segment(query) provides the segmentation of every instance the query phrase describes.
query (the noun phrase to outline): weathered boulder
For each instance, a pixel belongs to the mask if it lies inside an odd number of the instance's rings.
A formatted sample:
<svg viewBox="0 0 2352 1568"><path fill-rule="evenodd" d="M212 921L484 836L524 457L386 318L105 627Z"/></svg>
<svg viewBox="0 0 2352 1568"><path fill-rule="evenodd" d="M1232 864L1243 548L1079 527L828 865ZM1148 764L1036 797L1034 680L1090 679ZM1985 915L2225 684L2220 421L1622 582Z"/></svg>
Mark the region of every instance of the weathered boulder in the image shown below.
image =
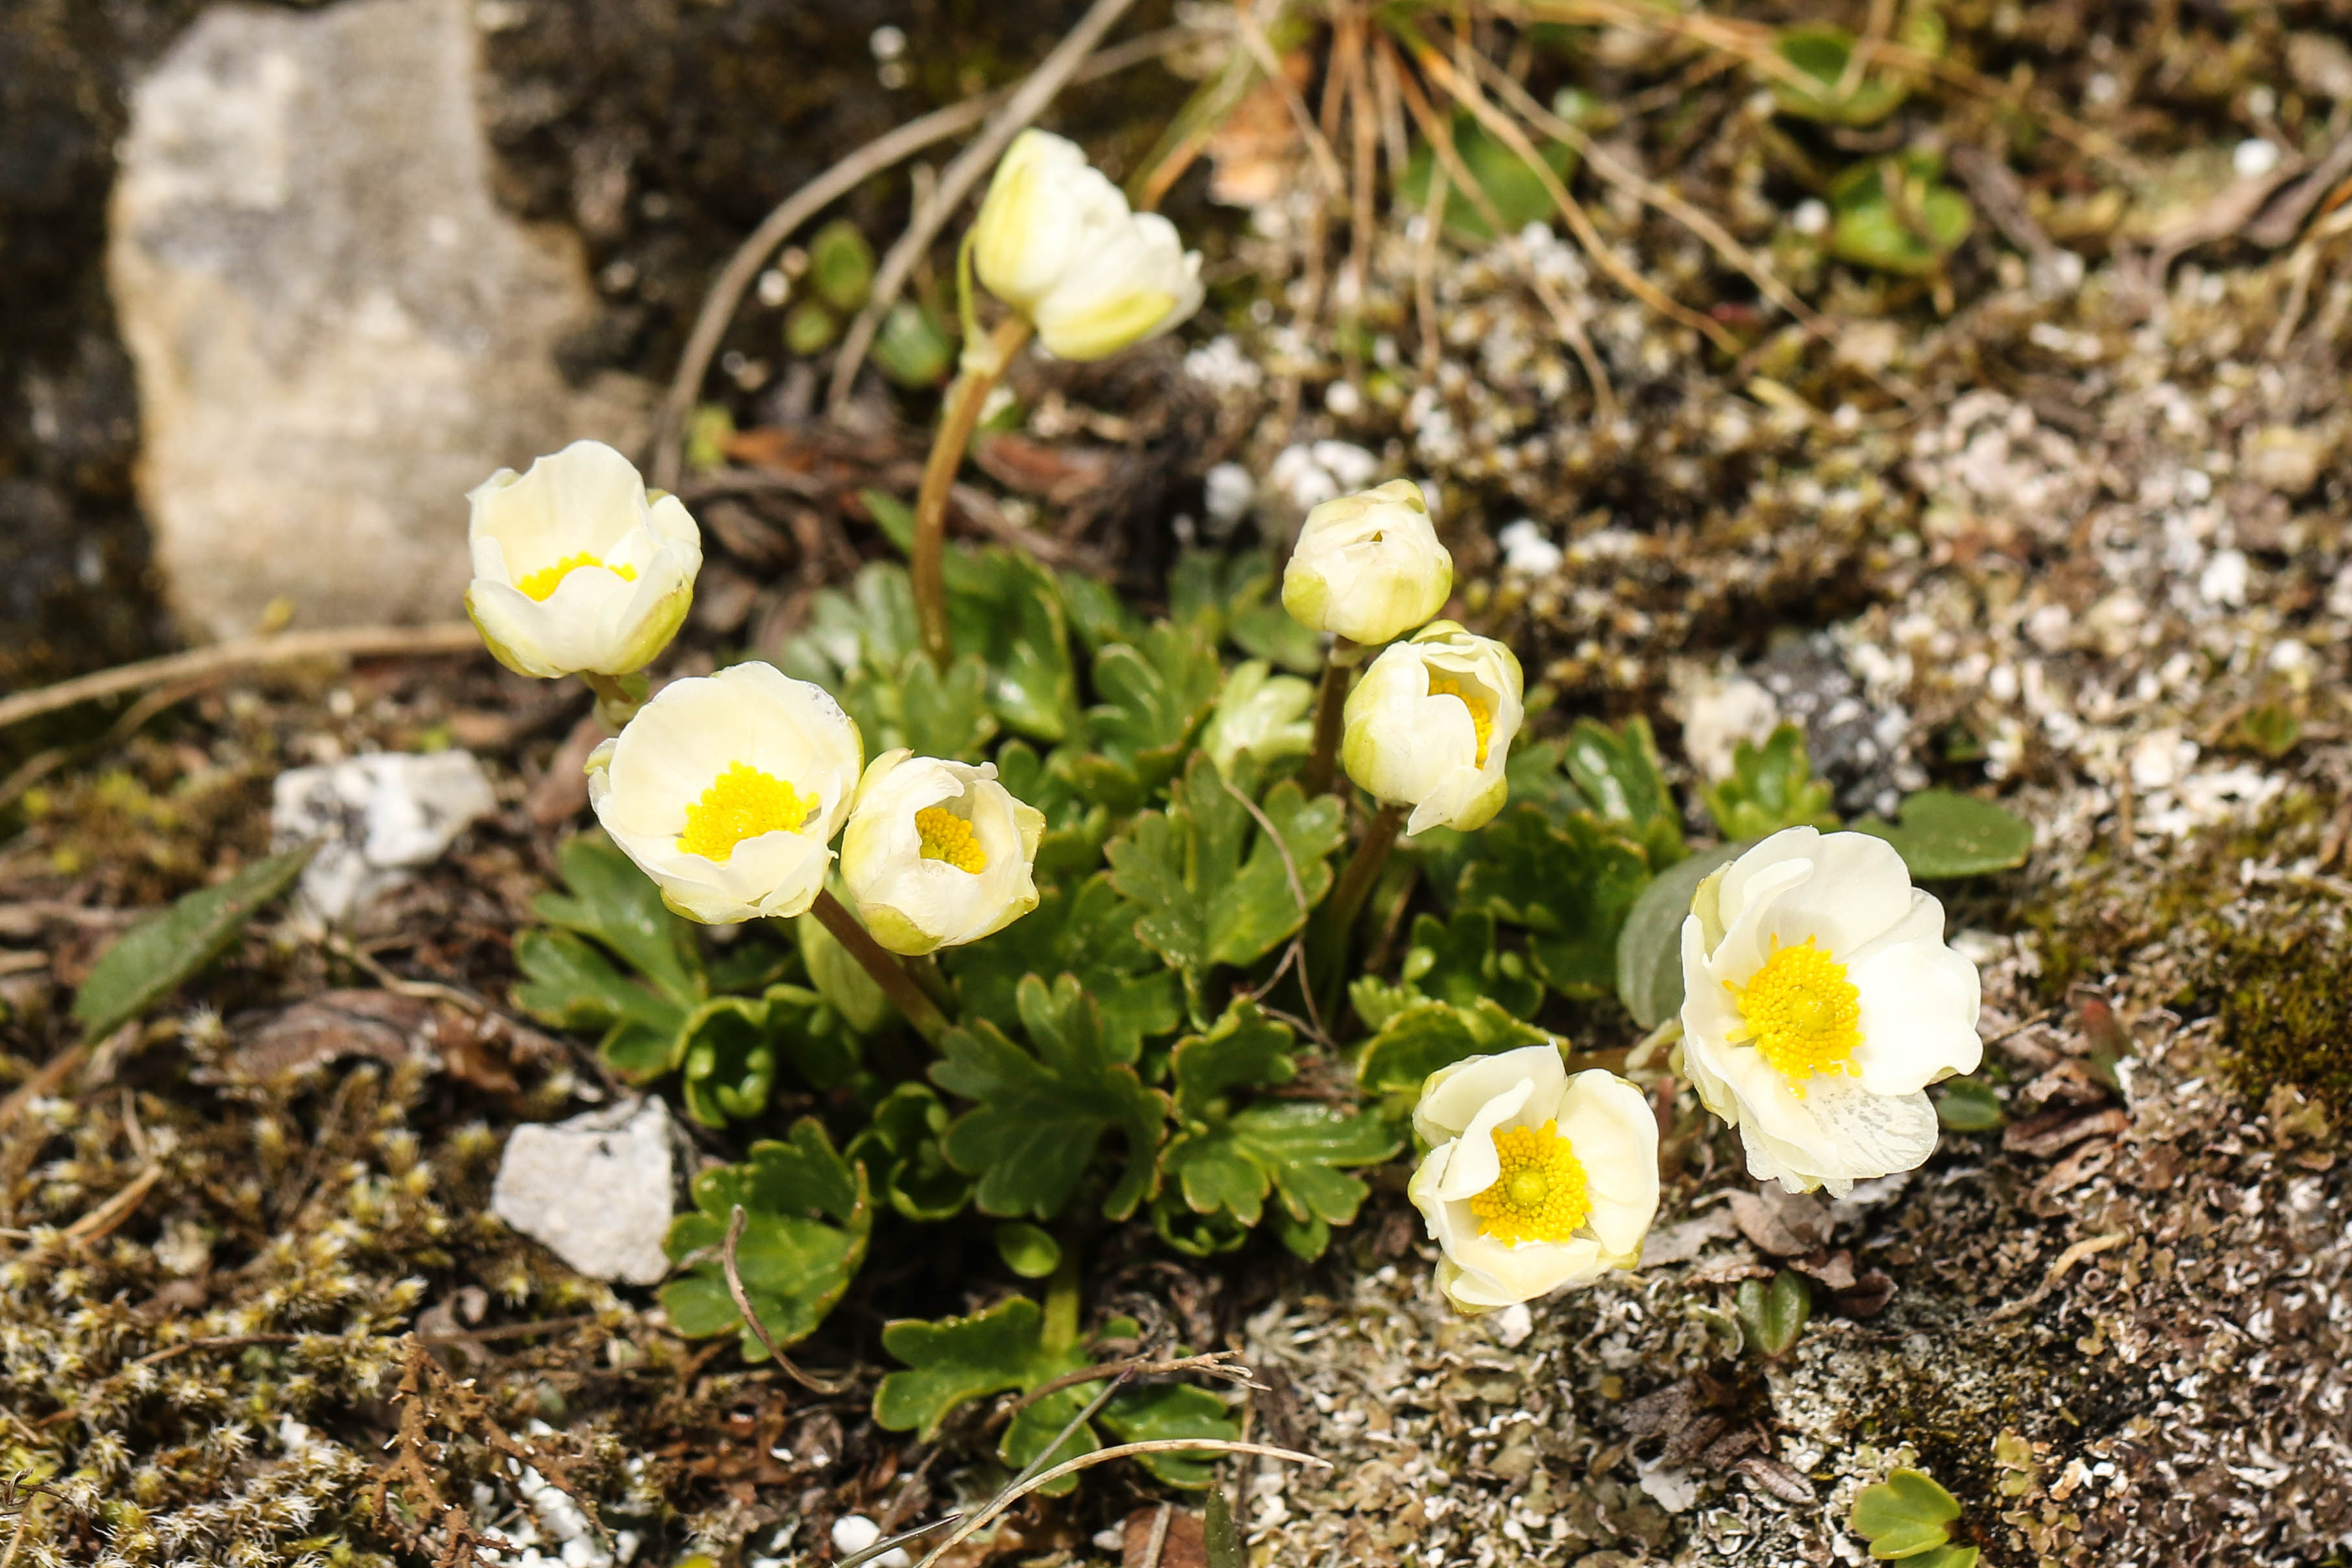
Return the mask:
<svg viewBox="0 0 2352 1568"><path fill-rule="evenodd" d="M608 376L584 391L568 385L555 364L556 344L593 316L594 301L576 237L525 226L496 205L477 100L478 45L466 0L353 0L311 14L223 4L205 12L134 88L111 216L110 275L123 332L136 363L145 433L139 480L171 606L191 637L248 633L281 598L303 625L449 618L457 612L466 575L464 492L492 472L585 435L625 443L644 399L636 384Z"/></svg>

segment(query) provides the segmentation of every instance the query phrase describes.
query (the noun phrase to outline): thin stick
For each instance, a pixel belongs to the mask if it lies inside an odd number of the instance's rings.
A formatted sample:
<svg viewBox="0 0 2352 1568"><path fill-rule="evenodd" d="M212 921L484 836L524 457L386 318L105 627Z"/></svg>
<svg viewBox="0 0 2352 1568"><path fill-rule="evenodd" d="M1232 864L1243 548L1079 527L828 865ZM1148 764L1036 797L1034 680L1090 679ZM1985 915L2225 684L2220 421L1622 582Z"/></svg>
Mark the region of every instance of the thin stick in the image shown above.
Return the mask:
<svg viewBox="0 0 2352 1568"><path fill-rule="evenodd" d="M279 634L241 639L112 668L0 700L0 728L72 706L162 684L246 668L311 658L445 655L485 652L478 634L469 623L441 623L421 626L366 626Z"/></svg>
<svg viewBox="0 0 2352 1568"><path fill-rule="evenodd" d="M950 393L927 463L916 502L910 577L924 649L943 672L951 660L944 579L946 515L954 481L991 389L1034 330L1026 317L1015 313L1005 318L992 333L985 352L961 372Z"/></svg>
<svg viewBox="0 0 2352 1568"><path fill-rule="evenodd" d="M821 923L866 970L906 1019L928 1041L936 1046L950 1026L949 1021L897 959L881 946L854 914L827 890L820 890L812 907Z"/></svg>
<svg viewBox="0 0 2352 1568"><path fill-rule="evenodd" d="M681 476L683 427L710 364L741 300L775 251L818 212L870 178L929 146L978 126L1016 90L1010 87L969 98L900 126L856 151L788 197L739 246L709 289L658 414L651 443L650 472L656 488L676 490ZM1093 55L1074 72L1072 81L1091 80L1160 57L1199 36L1190 28L1161 29Z"/></svg>
<svg viewBox="0 0 2352 1568"><path fill-rule="evenodd" d="M965 1516L959 1510L922 1526L878 1540L869 1546L840 1561L835 1568L859 1568L900 1547L958 1522Z"/></svg>
<svg viewBox="0 0 2352 1568"><path fill-rule="evenodd" d="M1236 1363L1237 1352L1219 1352L1164 1361L1153 1361L1139 1357L1078 1369L1052 1379L1027 1393L1003 1411L1007 1417L1066 1388L1115 1376L1121 1379L1200 1372L1254 1387L1259 1386L1247 1368Z"/></svg>
<svg viewBox="0 0 2352 1568"><path fill-rule="evenodd" d="M780 1369L805 1388L823 1396L841 1393L855 1384L854 1373L834 1383L817 1379L800 1369L778 1346L757 1312L741 1280L738 1262L738 1248L749 1215L740 1204L733 1206L722 1247L722 1268L733 1301L743 1321Z"/></svg>
<svg viewBox="0 0 2352 1568"><path fill-rule="evenodd" d="M1101 1448L1077 1458L1030 1479L1017 1494L1010 1489L919 1562L917 1568L933 1568L951 1549L992 1521L1025 1493L1087 1468L1118 1459L1154 1453L1181 1452L1247 1455L1330 1468L1329 1461L1295 1451L1262 1444L1223 1440L1179 1438L1137 1442Z"/></svg>
<svg viewBox="0 0 2352 1568"><path fill-rule="evenodd" d="M887 252L876 275L869 298L845 337L828 390L827 409L836 417L845 407L858 371L886 314L897 300L918 258L1017 133L1035 119L1071 78L1101 37L1131 6L1135 0L1095 0L1094 6L992 117L983 131L943 172L933 198L912 215L909 226Z"/></svg>

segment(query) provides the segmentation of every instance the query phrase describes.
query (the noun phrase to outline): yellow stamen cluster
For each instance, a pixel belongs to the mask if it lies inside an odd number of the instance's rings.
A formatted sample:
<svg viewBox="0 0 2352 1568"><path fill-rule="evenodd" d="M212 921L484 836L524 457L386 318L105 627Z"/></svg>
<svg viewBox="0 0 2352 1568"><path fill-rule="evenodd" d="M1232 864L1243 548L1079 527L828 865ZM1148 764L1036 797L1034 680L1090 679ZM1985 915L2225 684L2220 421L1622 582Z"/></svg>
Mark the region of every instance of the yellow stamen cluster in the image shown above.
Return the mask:
<svg viewBox="0 0 2352 1568"><path fill-rule="evenodd" d="M687 824L677 841L680 850L722 863L743 840L774 831L798 832L820 805L818 796L800 794L791 784L738 761L721 773L686 813Z"/></svg>
<svg viewBox="0 0 2352 1568"><path fill-rule="evenodd" d="M614 573L625 581L635 581L636 569L625 563L611 564L585 552L564 558L551 565L528 574L517 581L516 587L533 601L543 602L551 596L564 578L572 572L584 567L600 567Z"/></svg>
<svg viewBox="0 0 2352 1568"><path fill-rule="evenodd" d="M1813 1075L1834 1076L1856 1071L1849 1058L1863 1041L1859 1025L1859 992L1847 977L1847 968L1810 938L1797 947L1782 947L1775 938L1773 952L1744 987L1728 983L1744 1023L1729 1036L1734 1041L1750 1039L1766 1060L1788 1079L1791 1092L1802 1099L1804 1079Z"/></svg>
<svg viewBox="0 0 2352 1568"><path fill-rule="evenodd" d="M968 873L977 874L984 870L989 862L970 822L940 806L929 806L917 811L915 818L923 859L942 861Z"/></svg>
<svg viewBox="0 0 2352 1568"><path fill-rule="evenodd" d="M1486 760L1495 718L1495 708L1486 694L1474 685L1433 671L1428 678L1428 691L1430 696L1452 696L1462 702L1471 717L1476 740L1475 765L1483 767Z"/></svg>
<svg viewBox="0 0 2352 1568"><path fill-rule="evenodd" d="M1555 1121L1548 1121L1538 1128L1517 1128L1496 1132L1493 1139L1502 1169L1496 1182L1470 1199L1469 1206L1483 1234L1509 1245L1566 1242L1589 1215L1591 1206L1585 1173L1569 1139L1558 1133Z"/></svg>

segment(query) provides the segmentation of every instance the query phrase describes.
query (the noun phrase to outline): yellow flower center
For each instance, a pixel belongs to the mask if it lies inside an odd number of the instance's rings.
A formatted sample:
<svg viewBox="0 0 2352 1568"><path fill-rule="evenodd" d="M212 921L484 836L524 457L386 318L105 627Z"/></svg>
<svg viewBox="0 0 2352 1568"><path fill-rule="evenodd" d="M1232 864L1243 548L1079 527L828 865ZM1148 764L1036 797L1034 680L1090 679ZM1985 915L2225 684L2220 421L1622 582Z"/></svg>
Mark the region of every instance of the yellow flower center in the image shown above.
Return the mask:
<svg viewBox="0 0 2352 1568"><path fill-rule="evenodd" d="M920 854L924 859L942 861L968 873L976 874L984 870L989 861L970 823L944 807L931 806L918 810L915 819L920 841Z"/></svg>
<svg viewBox="0 0 2352 1568"><path fill-rule="evenodd" d="M1432 671L1428 680L1428 693L1432 696L1452 696L1464 704L1473 722L1476 743L1475 765L1483 767L1486 760L1495 718L1495 706L1476 687L1462 680Z"/></svg>
<svg viewBox="0 0 2352 1568"><path fill-rule="evenodd" d="M545 602L571 573L584 567L601 567L614 573L625 581L635 581L636 569L625 563L615 564L609 563L590 553L583 552L564 558L552 564L526 574L516 583L517 588L534 601Z"/></svg>
<svg viewBox="0 0 2352 1568"><path fill-rule="evenodd" d="M1507 1244L1567 1241L1589 1215L1591 1207L1585 1173L1568 1138L1558 1133L1554 1121L1548 1121L1538 1128L1517 1128L1496 1132L1493 1140L1500 1163L1500 1174L1494 1184L1470 1199L1470 1208L1483 1234Z"/></svg>
<svg viewBox="0 0 2352 1568"><path fill-rule="evenodd" d="M1728 983L1744 1023L1728 1037L1734 1040L1752 1039L1760 1055L1789 1080L1791 1092L1802 1099L1804 1079L1815 1074L1835 1076L1856 1071L1849 1058L1861 1043L1858 989L1847 979L1847 967L1809 939L1799 946L1782 947L1776 937L1772 954L1744 987Z"/></svg>
<svg viewBox="0 0 2352 1568"><path fill-rule="evenodd" d="M697 801L687 808L687 825L678 840L679 849L718 862L727 861L740 842L772 831L799 832L821 804L815 795L800 794L792 784L739 761L721 773Z"/></svg>

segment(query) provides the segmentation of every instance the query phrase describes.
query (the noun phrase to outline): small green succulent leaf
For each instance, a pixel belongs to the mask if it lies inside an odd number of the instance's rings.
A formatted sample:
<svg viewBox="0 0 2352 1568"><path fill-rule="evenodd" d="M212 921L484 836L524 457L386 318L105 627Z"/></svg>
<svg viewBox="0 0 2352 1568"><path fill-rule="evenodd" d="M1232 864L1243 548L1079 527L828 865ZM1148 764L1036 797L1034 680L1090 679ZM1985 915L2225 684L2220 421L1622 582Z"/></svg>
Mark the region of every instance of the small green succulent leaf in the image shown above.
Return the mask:
<svg viewBox="0 0 2352 1568"><path fill-rule="evenodd" d="M815 299L805 299L793 303L786 313L783 323L783 342L788 353L805 358L820 353L831 345L838 335L840 324L837 317Z"/></svg>
<svg viewBox="0 0 2352 1568"><path fill-rule="evenodd" d="M1856 1499L1848 1527L1870 1543L1871 1554L1882 1560L1901 1560L1919 1557L1947 1545L1949 1540L1948 1525L1959 1518L1962 1510L1950 1493L1927 1475L1916 1469L1896 1468L1884 1481L1862 1489Z"/></svg>
<svg viewBox="0 0 2352 1568"><path fill-rule="evenodd" d="M1294 782L1285 781L1267 792L1261 808L1274 833L1263 833L1244 796L1252 782L1245 776L1229 784L1207 756L1195 754L1167 810L1143 813L1107 848L1114 889L1137 908L1136 934L1181 973L1195 997L1213 966L1252 963L1297 931L1331 884L1327 858L1343 837L1340 804L1329 795L1308 799Z"/></svg>
<svg viewBox="0 0 2352 1568"><path fill-rule="evenodd" d="M1618 828L1582 810L1555 822L1533 805L1510 805L1485 829L1479 854L1463 874L1460 900L1464 908L1486 910L1497 919L1529 929L1528 961L1546 984L1570 996L1588 998L1603 994L1614 984L1616 942L1628 912L1650 877L1648 859L1641 847Z"/></svg>
<svg viewBox="0 0 2352 1568"><path fill-rule="evenodd" d="M1935 1098L1938 1119L1944 1128L1958 1132L1974 1132L1996 1130L2007 1124L2007 1110L1990 1083L1974 1077L1954 1078L1940 1087Z"/></svg>
<svg viewBox="0 0 2352 1568"><path fill-rule="evenodd" d="M1496 1054L1526 1046L1554 1043L1551 1035L1515 1018L1490 1000L1482 999L1468 1008L1433 1000L1417 1004L1394 1016L1363 1047L1358 1062L1358 1080L1366 1092L1417 1097L1429 1074L1471 1056Z"/></svg>
<svg viewBox="0 0 2352 1568"><path fill-rule="evenodd" d="M875 1106L868 1126L851 1141L845 1153L866 1166L873 1187L901 1216L922 1223L951 1218L971 1200L972 1180L949 1164L940 1144L952 1119L950 1110L927 1083L908 1082L898 1085Z"/></svg>
<svg viewBox="0 0 2352 1568"><path fill-rule="evenodd" d="M1827 783L1814 779L1802 731L1794 724L1781 724L1760 747L1743 741L1735 748L1733 773L1702 789L1702 798L1727 840L1754 840L1791 826L1835 827L1838 821L1830 809L1833 792Z"/></svg>
<svg viewBox="0 0 2352 1568"><path fill-rule="evenodd" d="M1098 1419L1108 1434L1119 1443L1178 1439L1239 1440L1242 1429L1222 1400L1206 1389L1184 1384L1165 1384L1122 1391L1107 1403ZM1173 1451L1138 1457L1137 1462L1163 1484L1184 1489L1198 1489L1211 1483L1214 1459Z"/></svg>
<svg viewBox="0 0 2352 1568"><path fill-rule="evenodd" d="M900 386L916 389L937 386L946 379L955 363L955 344L938 318L928 309L916 301L902 300L890 307L876 337L871 352L872 361L887 378Z"/></svg>
<svg viewBox="0 0 2352 1568"><path fill-rule="evenodd" d="M1114 891L1108 872L1098 872L1074 885L1044 885L1037 909L988 940L950 950L941 956L959 988L966 1016L1003 1019L1015 1015L1017 988L1024 977L1073 975L1097 1003L1107 1056L1115 1062L1134 1063L1139 1059L1143 1042L1176 1029L1183 1020L1178 978L1135 934L1135 910ZM1019 798L1027 799L1009 778L1005 786Z"/></svg>
<svg viewBox="0 0 2352 1568"><path fill-rule="evenodd" d="M833 308L844 313L853 313L865 306L874 277L877 258L859 227L850 219L839 218L823 226L809 243L807 277L818 296Z"/></svg>
<svg viewBox="0 0 2352 1568"><path fill-rule="evenodd" d="M1660 873L1682 858L1685 850L1679 809L1664 776L1652 731L1646 720L1635 715L1614 731L1590 720L1579 721L1567 739L1564 769L1601 820L1619 827L1642 846L1654 873Z"/></svg>
<svg viewBox="0 0 2352 1568"><path fill-rule="evenodd" d="M1747 1343L1768 1360L1777 1360L1786 1355L1795 1343L1810 1317L1811 1307L1811 1288L1805 1277L1792 1269L1781 1269L1769 1282L1753 1279L1741 1281L1736 1299L1737 1312Z"/></svg>
<svg viewBox="0 0 2352 1568"><path fill-rule="evenodd" d="M124 932L100 959L77 992L71 1011L86 1042L99 1040L144 1013L220 955L257 913L294 882L318 848L314 842L287 849L254 864L221 883L185 894L167 909L145 917Z"/></svg>
<svg viewBox="0 0 2352 1568"><path fill-rule="evenodd" d="M1849 128L1867 127L1887 118L1909 95L1909 83L1900 75L1874 71L1863 73L1849 90L1842 90L1855 44L1852 34L1834 25L1807 25L1782 29L1776 41L1776 53L1801 74L1793 81L1785 76L1774 76L1769 84L1778 107L1783 112L1808 120Z"/></svg>
<svg viewBox="0 0 2352 1568"><path fill-rule="evenodd" d="M1204 1214L1194 1211L1178 1191L1165 1188L1150 1204L1150 1216L1155 1231L1170 1248L1185 1256L1204 1258L1239 1251L1249 1240L1251 1227L1223 1207Z"/></svg>
<svg viewBox="0 0 2352 1568"><path fill-rule="evenodd" d="M1926 153L1906 153L1857 165L1832 181L1829 193L1832 215L1829 249L1841 259L1901 275L1934 274L1974 228L1973 210L1965 195L1941 182L1941 160Z"/></svg>
<svg viewBox="0 0 2352 1568"><path fill-rule="evenodd" d="M2030 823L1992 803L1950 790L1928 789L1907 795L1898 807L1896 824L1868 816L1853 824L1854 830L1884 838L1895 847L1914 879L1926 880L1970 877L2022 866L2033 848L2034 830Z"/></svg>
<svg viewBox="0 0 2352 1568"><path fill-rule="evenodd" d="M995 1226L994 1237L1000 1258L1013 1273L1024 1279L1044 1279L1053 1274L1060 1263L1063 1252L1058 1242L1042 1227L1024 1222L1007 1222Z"/></svg>
<svg viewBox="0 0 2352 1568"><path fill-rule="evenodd" d="M845 1291L866 1255L873 1221L866 1173L837 1153L820 1123L805 1117L793 1125L786 1141L755 1142L743 1163L704 1170L691 1185L695 1210L674 1218L665 1241L666 1253L688 1270L663 1286L659 1298L679 1333L701 1338L738 1329L746 1361L764 1360L766 1352L739 1313L726 1282L721 1249L734 1206L741 1205L748 1218L737 1252L740 1279L761 1321L781 1347L812 1334Z"/></svg>
<svg viewBox="0 0 2352 1568"><path fill-rule="evenodd" d="M662 997L684 1008L698 1005L708 994L707 975L688 922L667 910L656 885L600 832L574 837L559 853L559 867L567 892L542 891L533 900L532 911L548 924L576 932L597 942L644 976Z"/></svg>
<svg viewBox="0 0 2352 1568"><path fill-rule="evenodd" d="M939 1087L976 1103L950 1128L941 1146L951 1164L976 1178L975 1199L983 1214L1050 1220L1062 1212L1077 1190L1103 1135L1116 1130L1125 1144L1125 1167L1101 1202L1105 1217L1125 1219L1157 1186L1157 1155L1166 1112L1167 1097L1144 1086L1131 1065L1114 1058L1105 1045L1095 1005L1074 976L1064 975L1051 987L1034 974L1022 979L1016 992L1016 1007L1034 1050L1023 1050L984 1018L950 1032L929 1076Z"/></svg>
<svg viewBox="0 0 2352 1568"><path fill-rule="evenodd" d="M1617 938L1616 983L1618 995L1641 1028L1653 1030L1680 1011L1685 997L1680 934L1700 882L1750 846L1744 842L1706 847L1693 852L1645 886L1631 909Z"/></svg>

